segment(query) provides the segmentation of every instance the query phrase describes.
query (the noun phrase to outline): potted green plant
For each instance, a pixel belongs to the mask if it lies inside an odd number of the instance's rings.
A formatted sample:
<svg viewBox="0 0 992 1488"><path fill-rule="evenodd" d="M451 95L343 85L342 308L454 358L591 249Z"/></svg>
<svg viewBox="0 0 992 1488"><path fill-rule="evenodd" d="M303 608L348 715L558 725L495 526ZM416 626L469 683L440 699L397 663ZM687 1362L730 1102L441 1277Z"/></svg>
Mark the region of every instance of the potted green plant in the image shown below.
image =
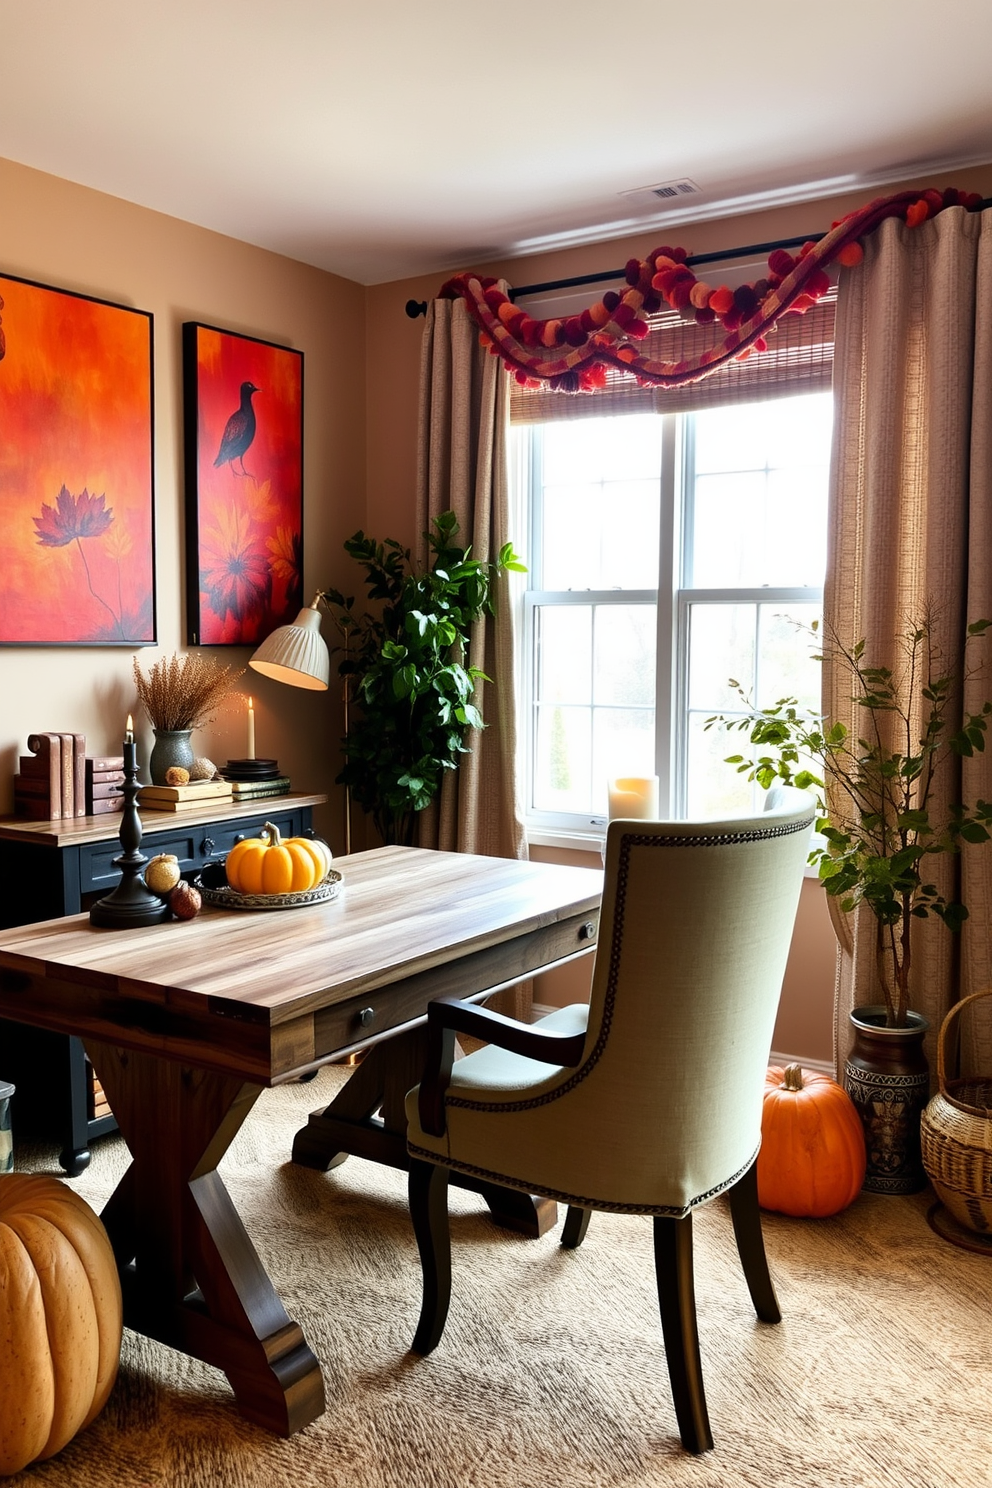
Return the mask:
<svg viewBox="0 0 992 1488"><path fill-rule="evenodd" d="M966 713L959 728L951 721L961 679L945 662L935 641L933 611L929 607L897 637L900 661L895 669L869 663L863 639L848 647L829 631L820 641L819 661L828 656L849 675L860 725L855 736L845 724L804 708L791 696L759 711L735 681L746 712L739 718L715 717L706 723L746 733L750 751L727 758L737 769L766 788L778 780L816 793L820 802L819 841L810 854L824 888L848 914L863 906L875 917L875 986L870 1003L851 1012L856 1041L845 1070L847 1088L863 1116L869 1155L868 1188L884 1192L909 1192L926 1182L919 1160L919 1116L930 1089L922 1042L928 1023L910 1007L910 977L916 924L934 915L955 933L969 914L961 900L947 897L933 881L932 863L939 855L958 852L962 844L988 842L992 802L940 808L935 787L941 765L951 756L969 756L984 749L992 702L985 701L978 713ZM980 619L967 626L966 647L987 630L992 622Z"/></svg>
<svg viewBox="0 0 992 1488"><path fill-rule="evenodd" d="M344 639L344 657L338 668L356 704L342 747L346 763L337 780L370 816L385 842L412 844L416 815L434 800L446 772L456 769L461 755L469 751L465 739L468 729L485 727L473 697L476 681L485 674L467 661L471 625L483 615L495 615L495 582L507 570L524 571L509 542L492 561L479 561L457 543L458 525L453 512L435 518L427 538L431 556L430 568L420 572L412 562L410 551L391 538L380 544L360 531L344 543L345 551L363 567L369 599L378 609L356 613L354 597L331 588L323 596Z"/></svg>

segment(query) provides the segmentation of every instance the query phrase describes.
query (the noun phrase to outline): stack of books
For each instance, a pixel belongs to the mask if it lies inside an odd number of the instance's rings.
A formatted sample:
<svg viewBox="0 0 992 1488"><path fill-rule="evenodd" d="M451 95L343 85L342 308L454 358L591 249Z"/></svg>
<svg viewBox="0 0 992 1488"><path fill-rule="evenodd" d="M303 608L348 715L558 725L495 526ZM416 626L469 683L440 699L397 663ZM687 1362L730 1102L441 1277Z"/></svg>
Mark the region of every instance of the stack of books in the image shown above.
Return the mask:
<svg viewBox="0 0 992 1488"><path fill-rule="evenodd" d="M204 805L221 805L232 799L232 787L226 780L197 782L179 786L157 785L142 786L137 793L138 805L147 810L174 812L193 811Z"/></svg>
<svg viewBox="0 0 992 1488"><path fill-rule="evenodd" d="M222 774L231 787L233 800L246 801L288 794L291 784L290 779L281 773L277 759L251 759L228 760Z"/></svg>
<svg viewBox="0 0 992 1488"><path fill-rule="evenodd" d="M33 820L48 820L86 816L85 773L85 734L47 732L29 735L28 740L29 755L19 757L20 771L14 777L14 806L16 815Z"/></svg>
<svg viewBox="0 0 992 1488"><path fill-rule="evenodd" d="M124 802L122 788L124 780L124 756L85 758L85 802L87 815L99 815L122 810Z"/></svg>

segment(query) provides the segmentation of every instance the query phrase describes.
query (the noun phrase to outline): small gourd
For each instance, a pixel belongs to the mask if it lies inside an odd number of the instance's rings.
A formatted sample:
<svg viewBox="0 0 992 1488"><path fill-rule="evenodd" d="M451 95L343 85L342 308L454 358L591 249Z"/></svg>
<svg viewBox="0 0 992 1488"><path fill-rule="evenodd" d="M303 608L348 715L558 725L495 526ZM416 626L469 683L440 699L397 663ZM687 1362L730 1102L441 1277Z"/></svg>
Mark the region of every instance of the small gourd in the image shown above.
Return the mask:
<svg viewBox="0 0 992 1488"><path fill-rule="evenodd" d="M166 897L179 882L181 875L178 856L169 854L160 854L151 858L145 867L144 877L147 887L162 897Z"/></svg>
<svg viewBox="0 0 992 1488"><path fill-rule="evenodd" d="M18 1474L28 1463L52 1457L95 1418L104 1407L117 1374L122 1334L121 1292L115 1256L99 1218L81 1197L55 1178L36 1174L0 1174L0 1389L0 1475Z"/></svg>
<svg viewBox="0 0 992 1488"><path fill-rule="evenodd" d="M238 893L248 895L304 892L316 886L325 876L331 864L331 851L322 840L296 837L283 840L276 825L266 822L258 838L248 838L236 844L226 858L225 867L229 885Z"/></svg>
<svg viewBox="0 0 992 1488"><path fill-rule="evenodd" d="M757 1163L758 1194L760 1207L794 1216L823 1217L837 1213L851 1204L863 1185L866 1163L864 1132L860 1116L846 1091L826 1073L804 1071L798 1064L784 1068L773 1066L767 1069L762 1115L762 1140Z"/></svg>

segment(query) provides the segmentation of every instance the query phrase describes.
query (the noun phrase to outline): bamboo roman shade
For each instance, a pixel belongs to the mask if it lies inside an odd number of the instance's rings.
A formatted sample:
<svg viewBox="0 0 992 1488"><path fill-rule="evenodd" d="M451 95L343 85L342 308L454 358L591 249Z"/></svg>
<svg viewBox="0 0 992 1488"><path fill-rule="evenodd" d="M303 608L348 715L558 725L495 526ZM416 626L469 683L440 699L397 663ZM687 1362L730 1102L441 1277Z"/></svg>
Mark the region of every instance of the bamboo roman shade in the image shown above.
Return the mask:
<svg viewBox="0 0 992 1488"><path fill-rule="evenodd" d="M639 386L633 377L609 367L606 386L595 394L570 394L553 391L546 386L529 390L511 379L510 418L512 423L533 423L572 418L595 417L642 412L687 412L728 403L830 390L832 376L836 284L804 314L785 314L769 335L767 351L752 351L745 360L730 362L703 380L672 389ZM668 307L649 318L649 336L638 344L638 350L667 363L693 358L726 334L722 325L706 326L685 320Z"/></svg>

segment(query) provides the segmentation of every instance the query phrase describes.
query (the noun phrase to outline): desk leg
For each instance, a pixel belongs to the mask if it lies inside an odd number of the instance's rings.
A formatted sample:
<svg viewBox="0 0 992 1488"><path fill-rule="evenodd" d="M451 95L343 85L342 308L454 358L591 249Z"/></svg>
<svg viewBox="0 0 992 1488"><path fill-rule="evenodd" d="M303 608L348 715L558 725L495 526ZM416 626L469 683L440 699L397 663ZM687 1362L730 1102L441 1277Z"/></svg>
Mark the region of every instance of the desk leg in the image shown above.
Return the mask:
<svg viewBox="0 0 992 1488"><path fill-rule="evenodd" d="M323 1171L339 1165L351 1154L407 1170L405 1096L418 1083L426 1061L426 1023L373 1045L328 1107L309 1116L308 1125L297 1132L292 1151L293 1162ZM451 1170L450 1183L482 1194L496 1223L535 1239L544 1234L557 1222L557 1206L554 1200L491 1184Z"/></svg>
<svg viewBox="0 0 992 1488"><path fill-rule="evenodd" d="M288 1436L318 1417L326 1407L320 1369L297 1324L287 1316L215 1168L264 1087L88 1040L87 1046L132 1157L132 1163L102 1214L121 1270L126 1325L220 1368L227 1375L242 1415L279 1435Z"/></svg>

